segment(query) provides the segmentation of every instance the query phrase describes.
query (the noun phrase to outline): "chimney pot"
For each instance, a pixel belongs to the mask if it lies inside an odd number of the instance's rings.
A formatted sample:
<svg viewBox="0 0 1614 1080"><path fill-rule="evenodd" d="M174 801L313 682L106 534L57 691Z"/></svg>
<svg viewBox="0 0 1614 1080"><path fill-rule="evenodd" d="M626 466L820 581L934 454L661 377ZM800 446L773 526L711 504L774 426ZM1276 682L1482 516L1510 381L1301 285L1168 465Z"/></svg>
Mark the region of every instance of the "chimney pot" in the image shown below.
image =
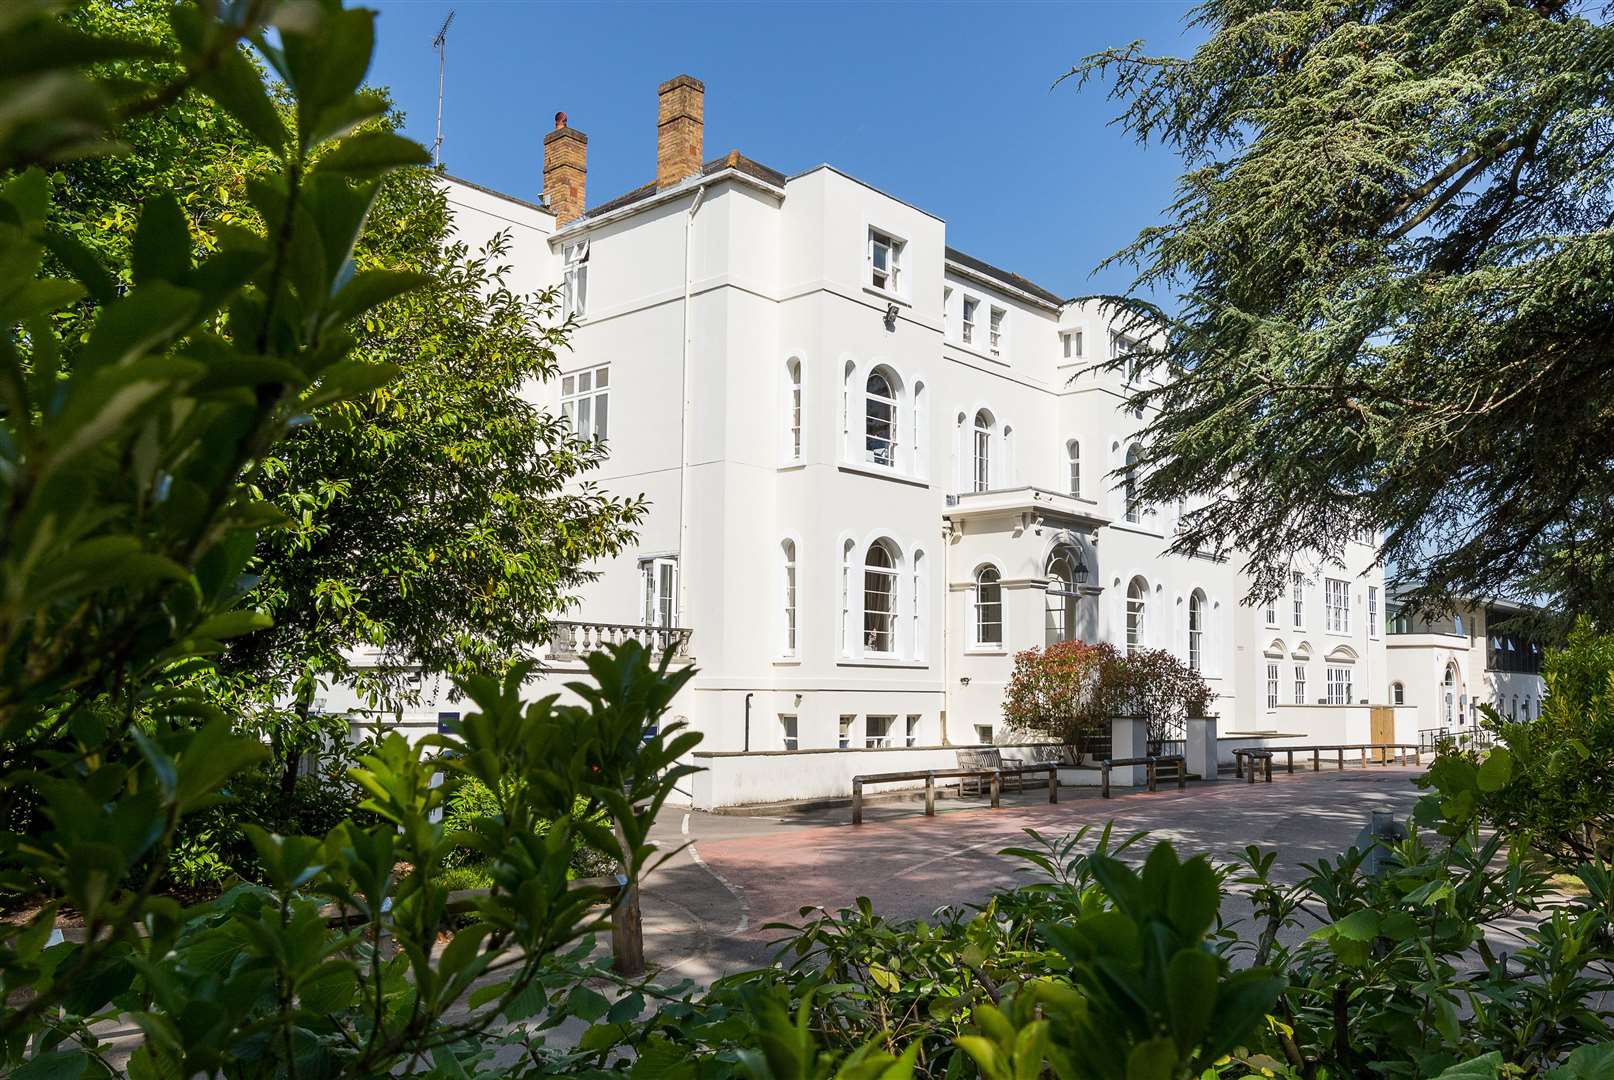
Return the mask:
<svg viewBox="0 0 1614 1080"><path fill-rule="evenodd" d="M582 215L585 207L587 138L585 134L570 127L565 112L557 112L555 119L556 128L544 136L543 192L546 204L555 215L558 225L564 225Z"/></svg>
<svg viewBox="0 0 1614 1080"><path fill-rule="evenodd" d="M680 75L660 85L658 94L657 188L666 189L700 173L702 166L704 83L688 75Z"/></svg>

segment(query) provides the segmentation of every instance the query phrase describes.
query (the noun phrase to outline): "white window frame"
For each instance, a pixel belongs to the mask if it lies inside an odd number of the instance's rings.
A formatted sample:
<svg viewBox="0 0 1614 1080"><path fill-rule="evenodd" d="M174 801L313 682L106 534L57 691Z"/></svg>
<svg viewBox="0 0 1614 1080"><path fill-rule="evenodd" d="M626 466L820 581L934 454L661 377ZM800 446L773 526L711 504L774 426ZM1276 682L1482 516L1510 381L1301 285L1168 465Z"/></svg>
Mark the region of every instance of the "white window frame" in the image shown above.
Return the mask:
<svg viewBox="0 0 1614 1080"><path fill-rule="evenodd" d="M869 226L866 250L866 284L877 291L894 296L903 296L904 277L903 258L906 242L900 237L886 230ZM877 266L877 251L883 247L887 253L886 268L882 271Z"/></svg>
<svg viewBox="0 0 1614 1080"><path fill-rule="evenodd" d="M953 335L951 310L952 306L953 289L949 286L944 286L942 304L942 312L944 340L952 340Z"/></svg>
<svg viewBox="0 0 1614 1080"><path fill-rule="evenodd" d="M992 485L991 460L992 450L991 445L996 426L989 412L983 409L976 412L971 425L971 490L977 493L989 491Z"/></svg>
<svg viewBox="0 0 1614 1080"><path fill-rule="evenodd" d="M1325 629L1330 633L1349 634L1351 627L1351 598L1350 581L1332 578L1325 578L1324 587Z"/></svg>
<svg viewBox="0 0 1614 1080"><path fill-rule="evenodd" d="M1207 598L1202 591L1196 589L1191 591L1188 600L1187 627L1187 662L1191 671L1204 674L1204 644Z"/></svg>
<svg viewBox="0 0 1614 1080"><path fill-rule="evenodd" d="M979 297L972 296L966 293L962 298L960 340L962 344L974 346L974 332L976 325L976 318L981 301Z"/></svg>
<svg viewBox="0 0 1614 1080"><path fill-rule="evenodd" d="M609 424L610 364L602 364L579 369L561 376L561 412L575 436L603 441L608 438Z"/></svg>
<svg viewBox="0 0 1614 1080"><path fill-rule="evenodd" d="M922 722L922 714L907 714L905 718L905 745L910 748L918 745L919 726Z"/></svg>
<svg viewBox="0 0 1614 1080"><path fill-rule="evenodd" d="M875 368L864 377L862 394L863 410L862 439L863 459L869 464L888 469L895 469L898 463L901 417L901 391L894 374L887 369ZM879 450L870 446L871 426L886 422L876 418L872 410L876 407L889 407L888 435L878 437L885 442L884 452L886 460L882 460ZM879 395L869 389L869 382L877 375L883 379L889 392L889 396Z"/></svg>
<svg viewBox="0 0 1614 1080"><path fill-rule="evenodd" d="M803 454L803 379L802 364L799 358L793 356L787 359L785 367L786 384L783 398L784 412L783 451L784 460L788 463L801 462Z"/></svg>
<svg viewBox="0 0 1614 1080"><path fill-rule="evenodd" d="M579 320L587 317L587 304L589 241L586 237L565 246L564 251L563 287L562 291L563 317L574 317Z"/></svg>
<svg viewBox="0 0 1614 1080"><path fill-rule="evenodd" d="M639 566L641 585L641 616L644 626L669 628L678 626L678 561L676 556L655 556L639 559Z"/></svg>
<svg viewBox="0 0 1614 1080"><path fill-rule="evenodd" d="M1370 638L1375 640L1380 637L1381 629L1379 623L1378 586L1368 585L1367 590L1367 611L1368 629Z"/></svg>
<svg viewBox="0 0 1614 1080"><path fill-rule="evenodd" d="M870 749L891 747L892 731L895 726L896 715L866 715L864 719L864 748Z"/></svg>
<svg viewBox="0 0 1614 1080"><path fill-rule="evenodd" d="M840 714L838 720L837 747L841 749L850 749L852 737L852 730L855 726L856 714Z"/></svg>
<svg viewBox="0 0 1614 1080"><path fill-rule="evenodd" d="M1266 711L1271 712L1276 710L1278 706L1278 696L1280 677L1280 666L1278 661L1268 661L1266 665Z"/></svg>
<svg viewBox="0 0 1614 1080"><path fill-rule="evenodd" d="M1073 498L1082 498L1081 472L1082 459L1081 443L1080 439L1071 439L1066 441L1066 459L1068 487L1069 493Z"/></svg>
<svg viewBox="0 0 1614 1080"><path fill-rule="evenodd" d="M1293 682L1294 702L1297 706L1306 704L1306 696L1308 688L1307 665L1303 662L1298 662L1293 665Z"/></svg>
<svg viewBox="0 0 1614 1080"><path fill-rule="evenodd" d="M1127 447L1123 468L1123 500L1124 520L1131 524L1141 524L1144 512L1143 505L1137 494L1138 479L1137 474L1137 464L1142 452L1136 443Z"/></svg>
<svg viewBox="0 0 1614 1080"><path fill-rule="evenodd" d="M1001 575L995 566L987 565L978 569L975 575L973 593L972 639L974 648L986 650L1002 650L1004 643L1004 605ZM995 589L995 599L986 599L988 588ZM995 628L995 636L989 636L988 627Z"/></svg>
<svg viewBox="0 0 1614 1080"><path fill-rule="evenodd" d="M799 628L798 582L797 578L799 555L794 537L787 537L781 541L781 580L782 596L781 656L794 659L798 656Z"/></svg>
<svg viewBox="0 0 1614 1080"><path fill-rule="evenodd" d="M1291 572L1290 584L1291 590L1293 629L1303 629L1305 625L1305 597L1306 577L1302 571L1295 570Z"/></svg>
<svg viewBox="0 0 1614 1080"><path fill-rule="evenodd" d="M1130 656L1147 648L1147 622L1149 599L1149 589L1147 583L1135 578L1128 585L1124 599L1125 609L1125 654ZM1132 591L1134 585L1141 585L1139 597L1132 597Z"/></svg>
<svg viewBox="0 0 1614 1080"><path fill-rule="evenodd" d="M994 357L1001 357L1004 350L1008 309L992 304L989 308L989 353Z"/></svg>
<svg viewBox="0 0 1614 1080"><path fill-rule="evenodd" d="M799 720L796 714L779 714L781 749L788 751L794 751L799 749Z"/></svg>
<svg viewBox="0 0 1614 1080"><path fill-rule="evenodd" d="M1326 703L1332 705L1350 704L1352 693L1352 666L1344 664L1328 664L1325 671L1326 689Z"/></svg>
<svg viewBox="0 0 1614 1080"><path fill-rule="evenodd" d="M1390 692L1391 704L1397 706L1405 704L1405 690L1404 683L1397 681L1391 684Z"/></svg>
<svg viewBox="0 0 1614 1080"><path fill-rule="evenodd" d="M890 548L876 540L864 552L862 563L863 600L862 609L863 650L865 655L877 657L894 657L899 655L900 613L899 602L900 560ZM877 594L870 587L876 576L886 581L886 605L884 611L876 611L869 606L870 597ZM870 565L870 558L878 547L890 562L889 568ZM870 622L872 617L885 619L885 627L883 631ZM886 648L879 648L875 644L883 633Z"/></svg>

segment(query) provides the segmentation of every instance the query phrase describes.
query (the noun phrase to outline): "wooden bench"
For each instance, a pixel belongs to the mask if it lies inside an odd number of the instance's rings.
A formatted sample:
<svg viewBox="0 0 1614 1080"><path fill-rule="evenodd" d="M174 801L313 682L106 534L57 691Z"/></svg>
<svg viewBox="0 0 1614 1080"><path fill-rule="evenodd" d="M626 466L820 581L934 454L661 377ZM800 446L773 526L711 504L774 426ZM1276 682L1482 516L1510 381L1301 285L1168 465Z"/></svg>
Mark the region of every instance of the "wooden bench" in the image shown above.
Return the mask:
<svg viewBox="0 0 1614 1080"><path fill-rule="evenodd" d="M1114 758L1106 758L1100 763L1101 775L1102 797L1109 798L1111 789L1111 771L1113 767L1142 765L1146 766L1147 790L1152 792L1157 790L1159 764L1175 763L1177 767L1176 777L1178 790L1185 790L1186 778L1186 761L1184 756L1179 754L1169 755L1148 755L1140 757Z"/></svg>
<svg viewBox="0 0 1614 1080"><path fill-rule="evenodd" d="M956 752L959 769L997 771L1005 780L1012 776L1015 780L1017 793L1023 791L1026 767L1023 758L1004 758L999 748L975 750L960 750ZM961 795L966 783L972 783L975 789L972 794L981 795L979 779L959 783Z"/></svg>
<svg viewBox="0 0 1614 1080"><path fill-rule="evenodd" d="M913 771L855 775L852 779L852 825L862 824L863 790L866 785L906 781L924 780L925 816L935 816L935 793L936 781L949 779L972 780L978 785L984 782L989 786L992 808L1000 808L1001 782L1008 768L962 768L949 770L917 770ZM1022 776L1028 772L1046 772L1049 803L1057 803L1058 764L1015 765L1014 771Z"/></svg>

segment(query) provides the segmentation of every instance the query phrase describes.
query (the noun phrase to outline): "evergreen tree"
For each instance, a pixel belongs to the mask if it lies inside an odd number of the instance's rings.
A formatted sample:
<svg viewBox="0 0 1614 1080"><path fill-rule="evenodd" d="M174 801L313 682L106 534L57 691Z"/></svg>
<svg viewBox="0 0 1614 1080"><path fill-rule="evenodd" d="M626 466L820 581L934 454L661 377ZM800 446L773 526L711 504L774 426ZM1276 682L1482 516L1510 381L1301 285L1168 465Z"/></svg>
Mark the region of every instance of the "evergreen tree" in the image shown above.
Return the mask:
<svg viewBox="0 0 1614 1080"><path fill-rule="evenodd" d="M1150 408L1141 496L1153 502L1188 497L1196 507L1176 548L1235 546L1250 552L1258 596L1277 593L1295 551L1338 552L1353 533L1379 531L1383 556L1414 603L1439 607L1450 596L1545 595L1567 608L1614 619L1614 236L1612 232L1614 33L1600 8L1562 3L1473 0L1372 3L1355 0L1209 0L1189 20L1209 36L1187 60L1147 56L1140 43L1088 57L1071 76L1109 81L1127 132L1180 153L1187 167L1165 221L1112 258L1136 267L1135 287L1118 305L1139 326L1165 326L1148 348L1172 378L1139 390L1132 403ZM1172 295L1170 316L1138 297Z"/></svg>

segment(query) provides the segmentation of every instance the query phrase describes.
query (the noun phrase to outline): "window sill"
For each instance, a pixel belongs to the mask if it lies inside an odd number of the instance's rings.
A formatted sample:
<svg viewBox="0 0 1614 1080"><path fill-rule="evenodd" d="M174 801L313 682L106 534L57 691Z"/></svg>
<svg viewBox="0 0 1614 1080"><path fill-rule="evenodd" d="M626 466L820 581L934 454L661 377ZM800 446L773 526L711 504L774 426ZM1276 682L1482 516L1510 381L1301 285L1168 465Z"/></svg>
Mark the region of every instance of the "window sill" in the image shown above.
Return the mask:
<svg viewBox="0 0 1614 1080"><path fill-rule="evenodd" d="M1124 521L1112 521L1109 527L1127 532L1163 540L1166 536L1163 532L1138 523L1128 522Z"/></svg>
<svg viewBox="0 0 1614 1080"><path fill-rule="evenodd" d="M978 347L972 343L968 343L956 338L944 338L944 344L949 345L959 351L981 360L1004 367L1011 367L1010 362L1001 355L993 355L989 352Z"/></svg>
<svg viewBox="0 0 1614 1080"><path fill-rule="evenodd" d="M861 658L842 658L837 660L837 667L861 667L907 669L925 669L930 666L927 661L898 658L870 657Z"/></svg>
<svg viewBox="0 0 1614 1080"><path fill-rule="evenodd" d="M857 463L842 461L838 465L839 471L859 474L928 489L930 485L928 479L918 477L897 471L895 469L867 463Z"/></svg>
<svg viewBox="0 0 1614 1080"><path fill-rule="evenodd" d="M971 656L998 657L1010 655L1007 650L1000 648L977 648L973 647L964 649L964 655Z"/></svg>
<svg viewBox="0 0 1614 1080"><path fill-rule="evenodd" d="M771 663L775 666L799 666L801 662L800 658L795 656L782 656L775 658Z"/></svg>
<svg viewBox="0 0 1614 1080"><path fill-rule="evenodd" d="M806 466L806 462L798 459L783 462L777 466L777 472L790 472L803 470Z"/></svg>
<svg viewBox="0 0 1614 1080"><path fill-rule="evenodd" d="M913 308L912 302L903 296L866 283L862 287L865 293L905 308Z"/></svg>

